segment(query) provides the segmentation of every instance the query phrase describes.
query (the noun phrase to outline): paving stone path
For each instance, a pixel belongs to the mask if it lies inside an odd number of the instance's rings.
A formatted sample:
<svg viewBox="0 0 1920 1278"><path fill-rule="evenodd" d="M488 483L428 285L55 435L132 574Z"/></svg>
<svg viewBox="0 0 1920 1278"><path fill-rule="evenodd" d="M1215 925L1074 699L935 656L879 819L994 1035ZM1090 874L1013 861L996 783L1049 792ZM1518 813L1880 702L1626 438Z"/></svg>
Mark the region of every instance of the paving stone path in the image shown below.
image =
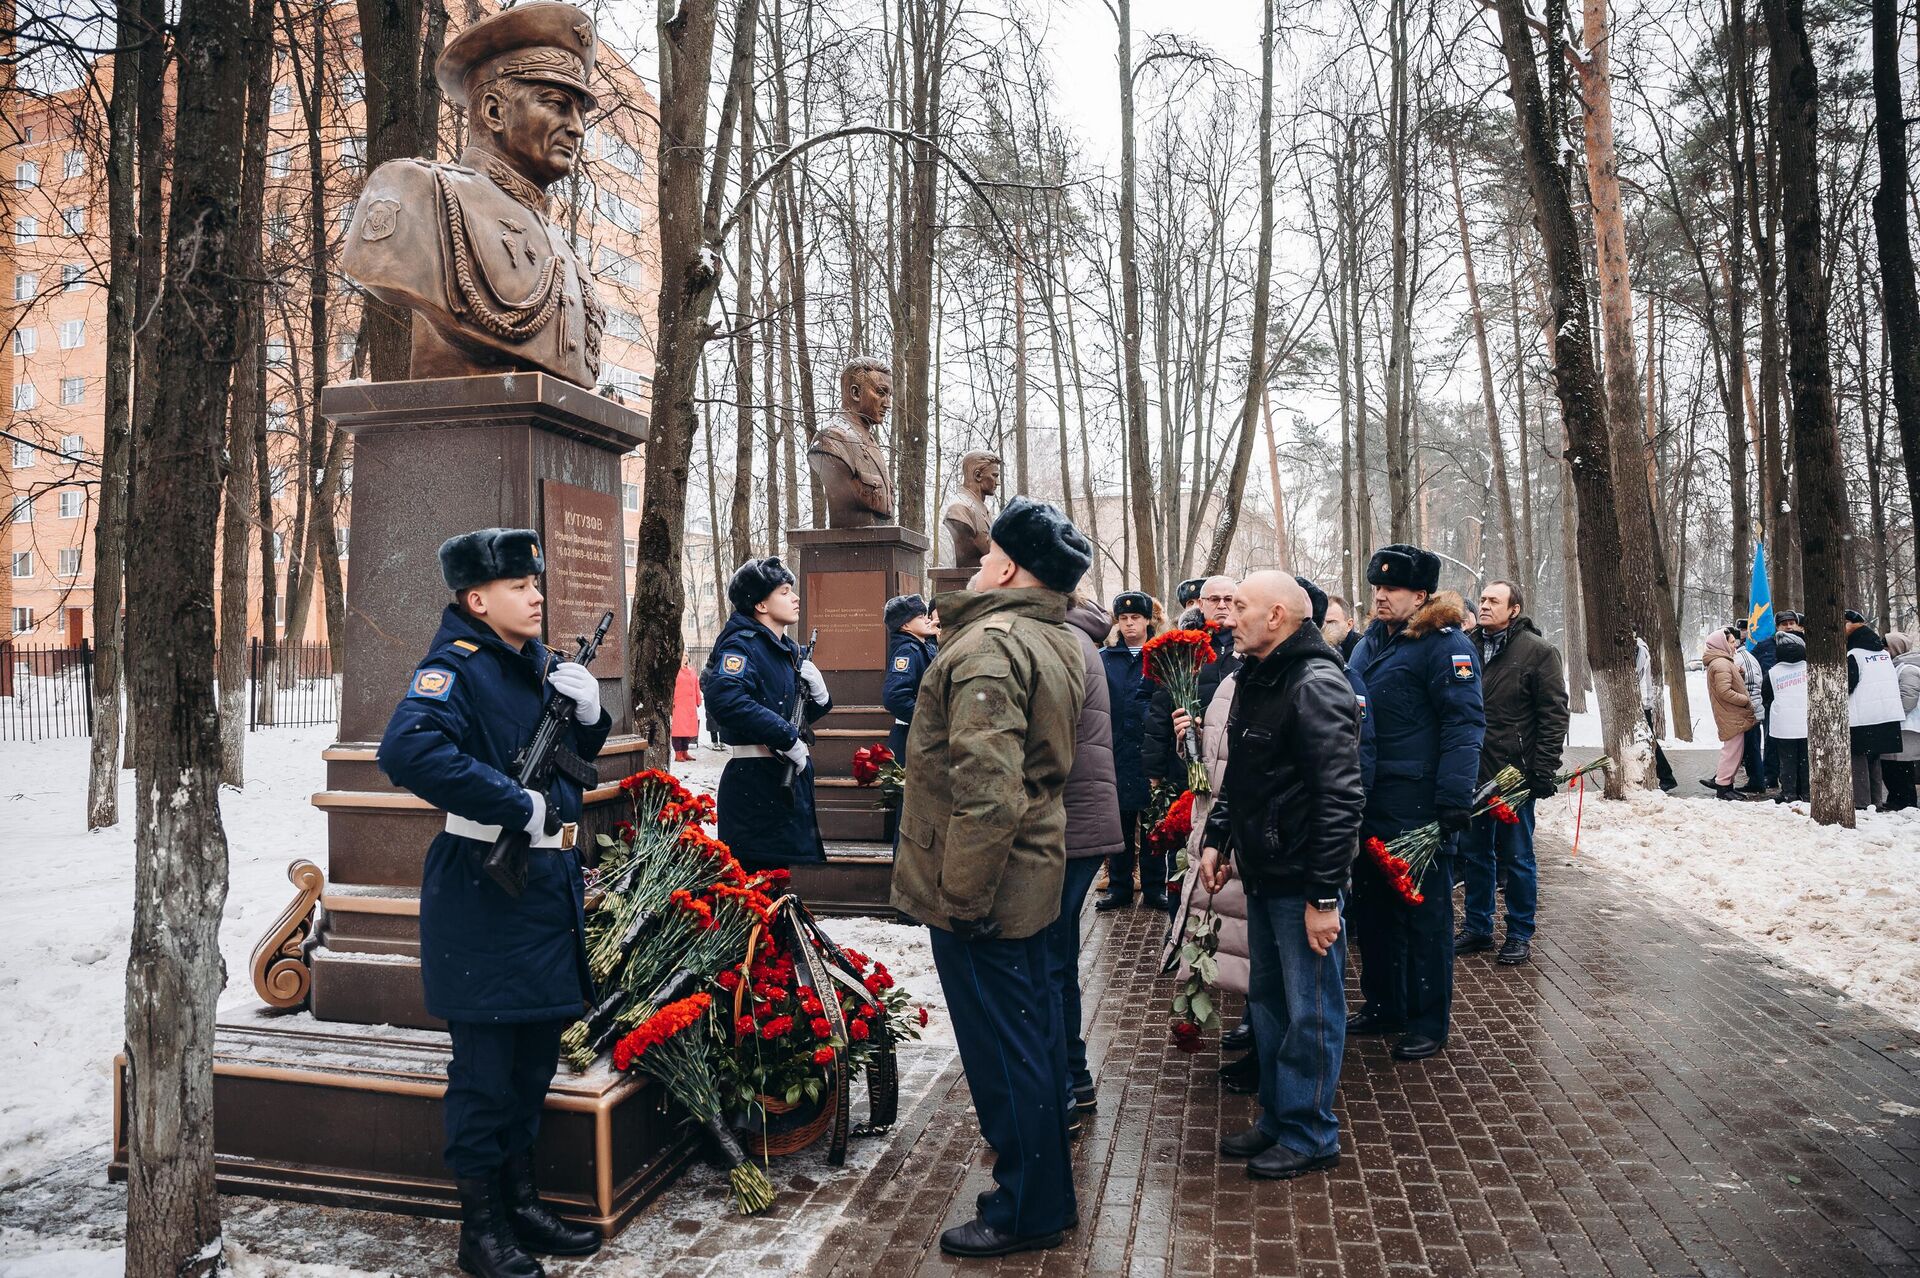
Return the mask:
<svg viewBox="0 0 1920 1278"><path fill-rule="evenodd" d="M1214 1086L1215 1053L1185 1055L1169 1046L1166 1027L1172 983L1153 976L1159 928L1145 911L1099 918L1092 935L1088 1001L1101 1109L1075 1156L1081 1226L1061 1249L984 1262L953 1262L937 1252L938 1231L965 1218L990 1177L958 1071L944 1100L883 1157L812 1265L815 1275L895 1274L1386 1275L1880 1274L1920 1272L1920 1039L1882 1016L1845 1002L1742 942L1543 842L1543 908L1531 966L1508 970L1481 954L1459 961L1452 1038L1444 1055L1417 1065L1392 1062L1380 1038L1350 1042L1341 1088L1342 1162L1333 1174L1283 1183L1254 1182L1213 1152L1220 1136L1251 1123L1253 1103Z"/></svg>
<svg viewBox="0 0 1920 1278"><path fill-rule="evenodd" d="M1156 975L1161 922L1145 910L1089 917L1083 965L1100 1109L1074 1156L1082 1225L1061 1249L987 1262L954 1262L938 1254L938 1232L967 1218L990 1175L962 1074L946 1052L921 1047L908 1062L910 1100L890 1135L856 1142L847 1168L828 1169L814 1150L773 1165L781 1200L762 1218L731 1216L719 1175L697 1167L594 1260L548 1265L556 1278L773 1274L907 1278L908 1274L1216 1276L1791 1274L1835 1278L1920 1271L1920 1037L1626 881L1577 860L1543 834L1541 927L1531 966L1501 969L1484 953L1459 961L1452 1039L1441 1057L1397 1065L1378 1038L1350 1042L1341 1088L1342 1162L1333 1174L1284 1183L1253 1182L1214 1153L1218 1138L1252 1122L1253 1103L1216 1087L1217 1053L1181 1054L1167 1040L1171 981ZM452 1273L453 1223L230 1196L223 1201L228 1234L260 1256L414 1275ZM0 1195L0 1232L117 1242L125 1196L90 1154Z"/></svg>

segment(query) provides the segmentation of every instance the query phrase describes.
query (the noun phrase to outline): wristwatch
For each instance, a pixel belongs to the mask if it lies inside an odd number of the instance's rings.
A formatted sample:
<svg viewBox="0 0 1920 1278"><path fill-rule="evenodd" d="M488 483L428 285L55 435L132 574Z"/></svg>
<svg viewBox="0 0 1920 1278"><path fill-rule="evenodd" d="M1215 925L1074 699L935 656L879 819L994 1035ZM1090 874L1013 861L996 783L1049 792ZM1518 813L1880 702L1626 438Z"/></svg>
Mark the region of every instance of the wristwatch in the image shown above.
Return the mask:
<svg viewBox="0 0 1920 1278"><path fill-rule="evenodd" d="M1337 910L1339 905L1339 897L1331 897L1311 899L1308 903L1314 909L1320 911L1330 911Z"/></svg>

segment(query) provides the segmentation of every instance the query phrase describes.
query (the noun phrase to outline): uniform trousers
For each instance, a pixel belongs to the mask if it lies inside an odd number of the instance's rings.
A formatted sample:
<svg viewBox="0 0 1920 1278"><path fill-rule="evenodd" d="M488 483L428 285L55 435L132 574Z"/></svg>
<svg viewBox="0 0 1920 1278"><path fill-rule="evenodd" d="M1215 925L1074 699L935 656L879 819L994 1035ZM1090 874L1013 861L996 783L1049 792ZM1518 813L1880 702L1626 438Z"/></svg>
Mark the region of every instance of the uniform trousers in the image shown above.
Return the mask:
<svg viewBox="0 0 1920 1278"><path fill-rule="evenodd" d="M444 1103L445 1163L457 1179L486 1179L496 1174L509 1156L531 1150L538 1132L545 1096L557 1067L561 1036L569 1020L523 1023L448 1022L452 1045Z"/></svg>
<svg viewBox="0 0 1920 1278"><path fill-rule="evenodd" d="M1079 968L1082 912L1086 896L1102 865L1099 857L1067 859L1059 918L1044 931L1048 954L1048 974L1056 1013L1059 1017L1065 1064L1065 1085L1069 1092L1076 1087L1090 1087L1092 1083L1082 1031L1082 1002Z"/></svg>
<svg viewBox="0 0 1920 1278"><path fill-rule="evenodd" d="M931 949L983 1137L996 1153L993 1175L997 1183L980 1216L991 1228L1019 1237L1040 1236L1071 1227L1077 1217L1064 1109L1066 1061L1048 971L1048 945L1045 931L1023 939L966 940L938 927L930 927Z"/></svg>
<svg viewBox="0 0 1920 1278"><path fill-rule="evenodd" d="M1411 1033L1446 1041L1453 984L1453 883L1451 857L1445 848L1430 864L1420 888L1424 900L1418 905L1405 901L1372 863L1364 857L1355 865L1353 898L1349 915L1361 961L1360 983L1367 1010Z"/></svg>

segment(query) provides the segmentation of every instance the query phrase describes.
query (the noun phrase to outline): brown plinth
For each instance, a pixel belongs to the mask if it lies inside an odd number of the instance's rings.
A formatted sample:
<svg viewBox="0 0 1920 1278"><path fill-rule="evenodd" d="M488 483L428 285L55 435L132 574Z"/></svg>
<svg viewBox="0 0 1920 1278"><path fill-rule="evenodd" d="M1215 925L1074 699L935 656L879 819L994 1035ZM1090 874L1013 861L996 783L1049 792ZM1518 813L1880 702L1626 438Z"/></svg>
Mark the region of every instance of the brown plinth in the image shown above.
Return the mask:
<svg viewBox="0 0 1920 1278"><path fill-rule="evenodd" d="M930 588L932 593L929 597L929 603L939 595L965 589L976 569L971 568L949 567L937 567L929 570Z"/></svg>
<svg viewBox="0 0 1920 1278"><path fill-rule="evenodd" d="M829 849L829 865L804 871L819 881L819 898L802 887L803 899L827 912L886 914L893 830L885 814L872 810L877 791L853 786L851 756L862 746L886 743L893 719L880 705L888 649L883 607L893 595L924 592L927 537L899 526L871 528L789 530L802 597L801 637L819 629L814 659L827 682L836 709L815 725L816 806L821 834ZM835 857L836 846L845 852L845 863Z"/></svg>
<svg viewBox="0 0 1920 1278"><path fill-rule="evenodd" d="M214 1077L217 1182L226 1191L437 1216L457 1215L458 1199L440 1158L448 1041L444 1033L382 1026L355 1031L318 1023L305 1014L275 1014L257 1004L221 1017L216 1030ZM549 1091L536 1150L537 1176L548 1202L562 1214L611 1236L671 1180L697 1149L698 1134L658 1086L640 1075L614 1073L604 1062L583 1075L560 1071ZM125 1057L115 1058L113 1156L108 1175L122 1181L127 1172Z"/></svg>

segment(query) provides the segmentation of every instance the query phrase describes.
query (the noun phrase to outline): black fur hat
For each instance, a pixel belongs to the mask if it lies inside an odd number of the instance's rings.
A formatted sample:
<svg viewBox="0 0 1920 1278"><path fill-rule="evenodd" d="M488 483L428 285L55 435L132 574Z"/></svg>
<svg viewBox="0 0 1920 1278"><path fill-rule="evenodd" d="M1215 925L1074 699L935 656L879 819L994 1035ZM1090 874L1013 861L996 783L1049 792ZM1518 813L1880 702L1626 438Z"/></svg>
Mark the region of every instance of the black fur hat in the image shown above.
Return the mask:
<svg viewBox="0 0 1920 1278"><path fill-rule="evenodd" d="M751 559L742 564L731 577L728 586L728 597L731 607L738 612L751 615L755 606L763 601L781 586L796 584L796 579L777 556L760 559Z"/></svg>
<svg viewBox="0 0 1920 1278"><path fill-rule="evenodd" d="M883 620L887 631L895 631L911 620L927 615L930 610L927 601L917 593L893 597L887 602L883 611Z"/></svg>
<svg viewBox="0 0 1920 1278"><path fill-rule="evenodd" d="M1397 543L1385 546L1374 552L1369 563L1366 580L1371 585L1422 591L1432 594L1438 587L1441 564L1438 556L1415 545Z"/></svg>
<svg viewBox="0 0 1920 1278"><path fill-rule="evenodd" d="M438 553L444 581L449 590L458 592L496 580L542 574L545 569L537 533L529 529L496 528L477 530L450 538L441 544Z"/></svg>
<svg viewBox="0 0 1920 1278"><path fill-rule="evenodd" d="M1193 578L1181 581L1176 588L1175 596L1177 605L1182 608L1192 606L1198 598L1204 585L1204 578Z"/></svg>
<svg viewBox="0 0 1920 1278"><path fill-rule="evenodd" d="M1064 593L1072 592L1092 563L1092 547L1084 535L1053 505L1017 496L1009 501L990 529L990 539L1018 565L1034 575L1050 589Z"/></svg>
<svg viewBox="0 0 1920 1278"><path fill-rule="evenodd" d="M1295 579L1309 597L1312 623L1317 628L1325 623L1329 602L1326 592L1311 580L1304 576L1296 575Z"/></svg>
<svg viewBox="0 0 1920 1278"><path fill-rule="evenodd" d="M1116 618L1123 614L1133 614L1152 619L1154 608L1153 599L1143 591L1128 591L1115 596L1112 602L1112 613Z"/></svg>

